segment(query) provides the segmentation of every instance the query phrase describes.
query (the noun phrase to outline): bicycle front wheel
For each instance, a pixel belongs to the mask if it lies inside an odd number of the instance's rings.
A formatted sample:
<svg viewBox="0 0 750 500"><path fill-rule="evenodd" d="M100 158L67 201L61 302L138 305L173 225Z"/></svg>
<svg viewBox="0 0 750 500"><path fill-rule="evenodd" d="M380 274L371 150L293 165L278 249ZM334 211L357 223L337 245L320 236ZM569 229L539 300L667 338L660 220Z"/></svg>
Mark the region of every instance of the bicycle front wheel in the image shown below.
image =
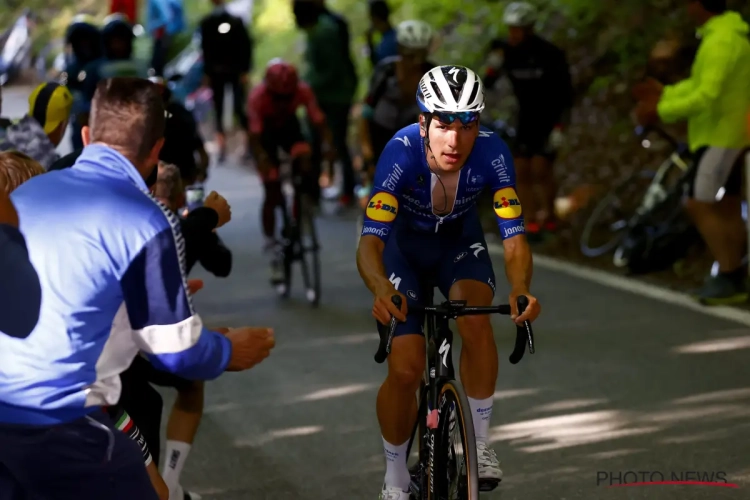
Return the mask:
<svg viewBox="0 0 750 500"><path fill-rule="evenodd" d="M620 243L627 232L629 221L636 212L646 191L654 176L654 172L649 171L635 173L609 191L594 207L584 226L580 238L580 250L583 255L593 258L604 255L614 250Z"/></svg>
<svg viewBox="0 0 750 500"><path fill-rule="evenodd" d="M311 202L307 196L301 196L299 200L300 243L300 261L301 263L306 296L309 303L315 308L319 305L322 288L321 283L321 269L319 253L319 243L316 230L314 218L314 209Z"/></svg>
<svg viewBox="0 0 750 500"><path fill-rule="evenodd" d="M459 381L451 380L441 386L438 402L440 419L437 431L438 444L436 444L435 479L436 492L442 492L436 498L452 500L479 500L479 487L476 442L471 411L467 397Z"/></svg>

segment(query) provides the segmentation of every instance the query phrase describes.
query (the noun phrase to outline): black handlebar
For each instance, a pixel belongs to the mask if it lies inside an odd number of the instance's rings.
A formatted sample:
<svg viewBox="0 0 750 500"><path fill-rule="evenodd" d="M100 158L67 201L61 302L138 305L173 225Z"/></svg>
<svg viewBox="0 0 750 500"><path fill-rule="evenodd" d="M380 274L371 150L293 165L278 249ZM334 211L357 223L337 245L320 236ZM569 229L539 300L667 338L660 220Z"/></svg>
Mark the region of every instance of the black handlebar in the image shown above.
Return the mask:
<svg viewBox="0 0 750 500"><path fill-rule="evenodd" d="M511 315L511 307L508 303L495 306L467 306L465 301L454 300L445 302L439 305L425 306L415 304L410 306L411 310L445 317L454 319L460 316L491 314ZM514 350L509 357L509 361L513 364L517 364L524 356L526 346L528 343L530 355L535 352L534 336L530 322L526 320L523 325L517 325L517 332ZM379 328L380 338L380 343L374 359L378 364L383 363L390 353L393 337L398 321L394 316L387 327ZM517 304L519 315L523 313L528 306L529 302L526 296L521 295L517 299ZM392 296L392 302L400 309L403 299L398 295Z"/></svg>

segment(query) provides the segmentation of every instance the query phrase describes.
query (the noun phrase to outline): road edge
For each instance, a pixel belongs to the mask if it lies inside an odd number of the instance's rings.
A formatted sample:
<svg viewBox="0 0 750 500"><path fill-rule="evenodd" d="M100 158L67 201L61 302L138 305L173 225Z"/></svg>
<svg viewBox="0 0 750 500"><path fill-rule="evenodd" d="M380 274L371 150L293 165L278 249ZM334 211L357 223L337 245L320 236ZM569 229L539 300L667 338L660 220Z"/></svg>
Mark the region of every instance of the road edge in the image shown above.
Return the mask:
<svg viewBox="0 0 750 500"><path fill-rule="evenodd" d="M631 278L620 276L604 271L587 267L560 259L538 254L533 254L534 266L560 273L576 278L596 283L600 285L641 296L646 297L718 318L739 323L745 326L750 326L750 312L727 306L703 306L686 294L680 293L667 288L647 283ZM502 244L488 242L488 253L495 255L504 254Z"/></svg>

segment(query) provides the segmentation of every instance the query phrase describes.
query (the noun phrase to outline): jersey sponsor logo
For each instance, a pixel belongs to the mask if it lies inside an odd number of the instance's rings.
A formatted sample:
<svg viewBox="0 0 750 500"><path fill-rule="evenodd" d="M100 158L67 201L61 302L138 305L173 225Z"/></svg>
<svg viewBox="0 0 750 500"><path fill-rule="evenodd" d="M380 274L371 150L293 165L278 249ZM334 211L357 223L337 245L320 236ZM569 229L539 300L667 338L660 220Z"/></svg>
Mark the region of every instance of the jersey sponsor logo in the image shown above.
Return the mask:
<svg viewBox="0 0 750 500"><path fill-rule="evenodd" d="M365 226L362 231L362 235L374 235L382 238L386 237L389 233L389 228L379 228L369 227Z"/></svg>
<svg viewBox="0 0 750 500"><path fill-rule="evenodd" d="M458 262L468 255L468 253L466 252L462 252L456 256L454 260L454 264Z"/></svg>
<svg viewBox="0 0 750 500"><path fill-rule="evenodd" d="M500 182L505 182L510 183L510 178L504 156L502 153L500 156L494 160L493 160L491 164L494 170L497 175Z"/></svg>
<svg viewBox="0 0 750 500"><path fill-rule="evenodd" d="M394 220L397 214L398 206L398 202L394 196L385 192L378 192L373 196L368 204L366 211L367 217L374 221L383 222L390 222Z"/></svg>
<svg viewBox="0 0 750 500"><path fill-rule="evenodd" d="M483 137L485 138L489 137L494 133L490 131L480 130L479 133L479 137Z"/></svg>
<svg viewBox="0 0 750 500"><path fill-rule="evenodd" d="M479 175L473 175L471 174L471 170L470 168L467 174L469 184L481 184L485 181L484 180L483 176Z"/></svg>
<svg viewBox="0 0 750 500"><path fill-rule="evenodd" d="M519 217L522 213L522 207L514 188L508 187L497 191L494 196L494 209L497 216L502 219L513 219Z"/></svg>
<svg viewBox="0 0 750 500"><path fill-rule="evenodd" d="M406 147L411 147L411 145L408 136L403 136L405 137L395 137L395 139L401 142Z"/></svg>
<svg viewBox="0 0 750 500"><path fill-rule="evenodd" d="M522 224L518 225L515 225L508 228L502 228L502 233L503 239L520 234L524 234L525 230L524 226Z"/></svg>
<svg viewBox="0 0 750 500"><path fill-rule="evenodd" d="M396 162L393 166L392 171L387 177L385 181L384 181L381 186L392 191L396 191L396 187L399 180L403 172L400 166Z"/></svg>

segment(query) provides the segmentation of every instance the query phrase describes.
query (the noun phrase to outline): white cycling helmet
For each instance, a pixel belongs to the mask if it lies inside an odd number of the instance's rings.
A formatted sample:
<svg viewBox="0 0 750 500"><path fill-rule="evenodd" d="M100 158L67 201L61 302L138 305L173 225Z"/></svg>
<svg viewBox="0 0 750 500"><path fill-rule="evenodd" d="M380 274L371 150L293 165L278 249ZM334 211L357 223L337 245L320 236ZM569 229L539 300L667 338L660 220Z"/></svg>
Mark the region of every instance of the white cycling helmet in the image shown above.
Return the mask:
<svg viewBox="0 0 750 500"><path fill-rule="evenodd" d="M399 23L396 29L396 38L399 45L409 48L416 49L427 49L432 41L433 35L433 29L428 23L418 20L409 20Z"/></svg>
<svg viewBox="0 0 750 500"><path fill-rule="evenodd" d="M513 2L507 6L504 12L503 19L504 24L515 27L525 27L535 25L537 18L537 9L529 3L525 2Z"/></svg>
<svg viewBox="0 0 750 500"><path fill-rule="evenodd" d="M439 66L429 71L421 78L417 92L417 102L420 109L426 113L440 112L445 113L480 112L485 108L483 83L472 70L462 66Z"/></svg>

